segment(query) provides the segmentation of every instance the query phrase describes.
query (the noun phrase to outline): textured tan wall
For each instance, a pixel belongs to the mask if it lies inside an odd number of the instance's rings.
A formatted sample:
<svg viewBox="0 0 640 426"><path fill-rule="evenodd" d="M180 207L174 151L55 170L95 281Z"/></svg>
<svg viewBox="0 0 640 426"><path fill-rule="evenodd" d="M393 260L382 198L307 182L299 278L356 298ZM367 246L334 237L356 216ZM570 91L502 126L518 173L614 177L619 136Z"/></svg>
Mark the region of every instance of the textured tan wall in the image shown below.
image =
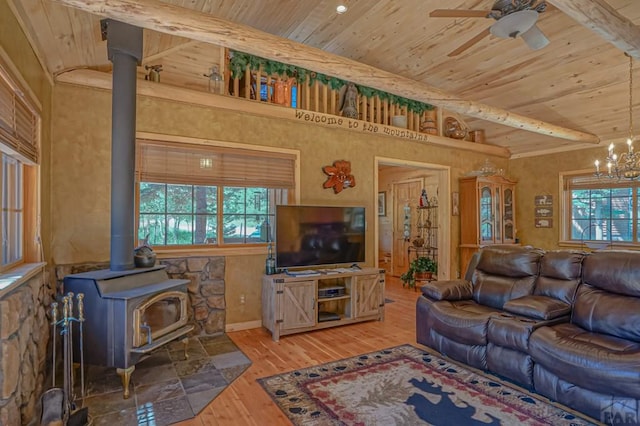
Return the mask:
<svg viewBox="0 0 640 426"><path fill-rule="evenodd" d="M46 289L48 284L45 276L32 278L7 296L3 303L3 316L11 319L3 336L3 351L0 375L7 397L2 400L0 410L0 424L31 424L36 417L35 407L42 391L48 365L46 351L49 337L47 331L47 317L46 312L51 299ZM40 180L41 202L40 210L41 234L46 260L48 260L51 227L50 216L50 148L51 106L52 88L32 49L7 4L6 0L0 0L0 45L17 71L41 105L41 153ZM14 379L13 388L9 377ZM32 234L24 238L34 238Z"/></svg>
<svg viewBox="0 0 640 426"><path fill-rule="evenodd" d="M560 238L560 208L559 173L577 170L591 170L596 157L602 159L606 151L606 147L597 148L536 157L511 160L509 166L510 176L517 180L516 200L517 234L522 243L545 249L560 249L558 242ZM535 228L534 221L535 195L553 195L553 228Z"/></svg>
<svg viewBox="0 0 640 426"><path fill-rule="evenodd" d="M51 227L50 214L50 196L51 192L49 179L50 169L50 149L51 139L50 135L51 123L51 110L52 88L37 58L9 7L6 0L0 0L0 45L33 93L38 99L42 107L41 114L42 125L41 130L41 165L40 169L41 203L41 234L45 255L45 260L49 260Z"/></svg>
<svg viewBox="0 0 640 426"><path fill-rule="evenodd" d="M142 131L300 150L301 172L301 204L364 205L367 209L367 265L374 265L374 229L377 216L377 195L374 190L375 156L447 165L452 168L452 190L457 190L457 177L477 167L486 159L484 155L457 151L393 138L305 124L292 120L280 120L142 97L138 102L137 130ZM59 84L54 89L54 135L52 184L54 233L53 254L55 263L60 264L109 260L110 151L110 92ZM227 284L227 323L260 320L260 277L264 268L264 256L229 256L226 272ZM320 168L341 159L350 160L357 185L336 194L321 187L326 177ZM452 229L452 274L457 266L458 218L454 218ZM506 159L492 159L501 167L506 167ZM241 293L246 297L245 305L238 305Z"/></svg>

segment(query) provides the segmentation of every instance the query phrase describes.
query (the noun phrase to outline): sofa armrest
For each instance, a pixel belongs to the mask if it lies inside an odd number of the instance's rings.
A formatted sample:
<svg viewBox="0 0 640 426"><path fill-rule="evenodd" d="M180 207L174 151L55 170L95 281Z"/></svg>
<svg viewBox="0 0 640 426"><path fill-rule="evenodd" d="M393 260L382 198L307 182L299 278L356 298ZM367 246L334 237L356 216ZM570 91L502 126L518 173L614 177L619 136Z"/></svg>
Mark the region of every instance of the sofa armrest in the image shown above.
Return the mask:
<svg viewBox="0 0 640 426"><path fill-rule="evenodd" d="M548 320L568 315L571 310L571 306L565 302L548 296L530 295L510 300L504 304L503 309L508 312L515 314L537 319Z"/></svg>
<svg viewBox="0 0 640 426"><path fill-rule="evenodd" d="M472 298L472 286L469 281L457 279L459 280L437 281L433 281L426 284L421 287L422 294L426 297L435 300L467 300Z"/></svg>

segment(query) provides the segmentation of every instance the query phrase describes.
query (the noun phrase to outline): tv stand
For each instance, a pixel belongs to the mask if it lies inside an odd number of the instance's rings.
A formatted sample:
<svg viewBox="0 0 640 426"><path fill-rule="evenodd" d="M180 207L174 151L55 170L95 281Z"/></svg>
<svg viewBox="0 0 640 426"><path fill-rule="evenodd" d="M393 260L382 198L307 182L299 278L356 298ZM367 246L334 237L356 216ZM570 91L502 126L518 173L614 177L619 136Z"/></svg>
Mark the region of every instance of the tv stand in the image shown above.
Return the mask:
<svg viewBox="0 0 640 426"><path fill-rule="evenodd" d="M384 269L352 267L348 269L341 269L337 272L310 274L294 275L288 274L264 275L262 286L262 325L270 331L274 341L279 341L279 336L372 320L384 320Z"/></svg>

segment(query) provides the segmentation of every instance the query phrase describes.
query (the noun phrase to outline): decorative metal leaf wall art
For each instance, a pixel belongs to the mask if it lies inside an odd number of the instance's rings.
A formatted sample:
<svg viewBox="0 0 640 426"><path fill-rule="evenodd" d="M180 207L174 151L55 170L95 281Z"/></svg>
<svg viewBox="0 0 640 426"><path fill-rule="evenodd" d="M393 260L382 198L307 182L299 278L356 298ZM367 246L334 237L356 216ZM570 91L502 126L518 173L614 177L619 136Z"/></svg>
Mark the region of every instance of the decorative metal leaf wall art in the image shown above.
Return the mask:
<svg viewBox="0 0 640 426"><path fill-rule="evenodd" d="M336 160L332 166L323 166L323 172L329 176L322 186L326 189L332 188L336 194L340 193L343 189L356 186L354 174L351 174L351 165L349 161L341 160Z"/></svg>

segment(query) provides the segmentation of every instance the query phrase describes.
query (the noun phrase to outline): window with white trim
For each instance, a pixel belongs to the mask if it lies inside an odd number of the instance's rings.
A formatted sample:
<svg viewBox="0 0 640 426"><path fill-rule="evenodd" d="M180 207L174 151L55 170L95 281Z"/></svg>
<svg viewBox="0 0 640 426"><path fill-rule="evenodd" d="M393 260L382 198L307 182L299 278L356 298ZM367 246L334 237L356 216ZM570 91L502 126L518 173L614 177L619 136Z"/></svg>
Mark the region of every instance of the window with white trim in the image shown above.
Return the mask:
<svg viewBox="0 0 640 426"><path fill-rule="evenodd" d="M605 241L611 244L638 244L640 238L639 217L639 208L640 182L623 180L600 179L591 174L563 175L564 199L564 240L569 241L582 242L597 241Z"/></svg>
<svg viewBox="0 0 640 426"><path fill-rule="evenodd" d="M20 86L0 62L0 157L0 186L2 193L2 213L0 217L0 270L5 270L10 267L25 261L25 245L31 247L34 243L26 240L26 235L33 236L38 234L36 229L25 230L26 222L26 205L29 201L30 215L35 215L37 201L30 199L25 201L25 191L28 189L35 194L35 188L26 188L24 174L34 176L39 159L40 115L36 108L25 95ZM30 185L35 186L35 179L30 178ZM36 259L27 259L28 262Z"/></svg>
<svg viewBox="0 0 640 426"><path fill-rule="evenodd" d="M295 186L295 156L290 154L206 144L196 144L140 139L137 141L136 178L138 189L138 240L147 242L153 246L230 245L260 243L265 243L272 240L276 204L287 204Z"/></svg>

